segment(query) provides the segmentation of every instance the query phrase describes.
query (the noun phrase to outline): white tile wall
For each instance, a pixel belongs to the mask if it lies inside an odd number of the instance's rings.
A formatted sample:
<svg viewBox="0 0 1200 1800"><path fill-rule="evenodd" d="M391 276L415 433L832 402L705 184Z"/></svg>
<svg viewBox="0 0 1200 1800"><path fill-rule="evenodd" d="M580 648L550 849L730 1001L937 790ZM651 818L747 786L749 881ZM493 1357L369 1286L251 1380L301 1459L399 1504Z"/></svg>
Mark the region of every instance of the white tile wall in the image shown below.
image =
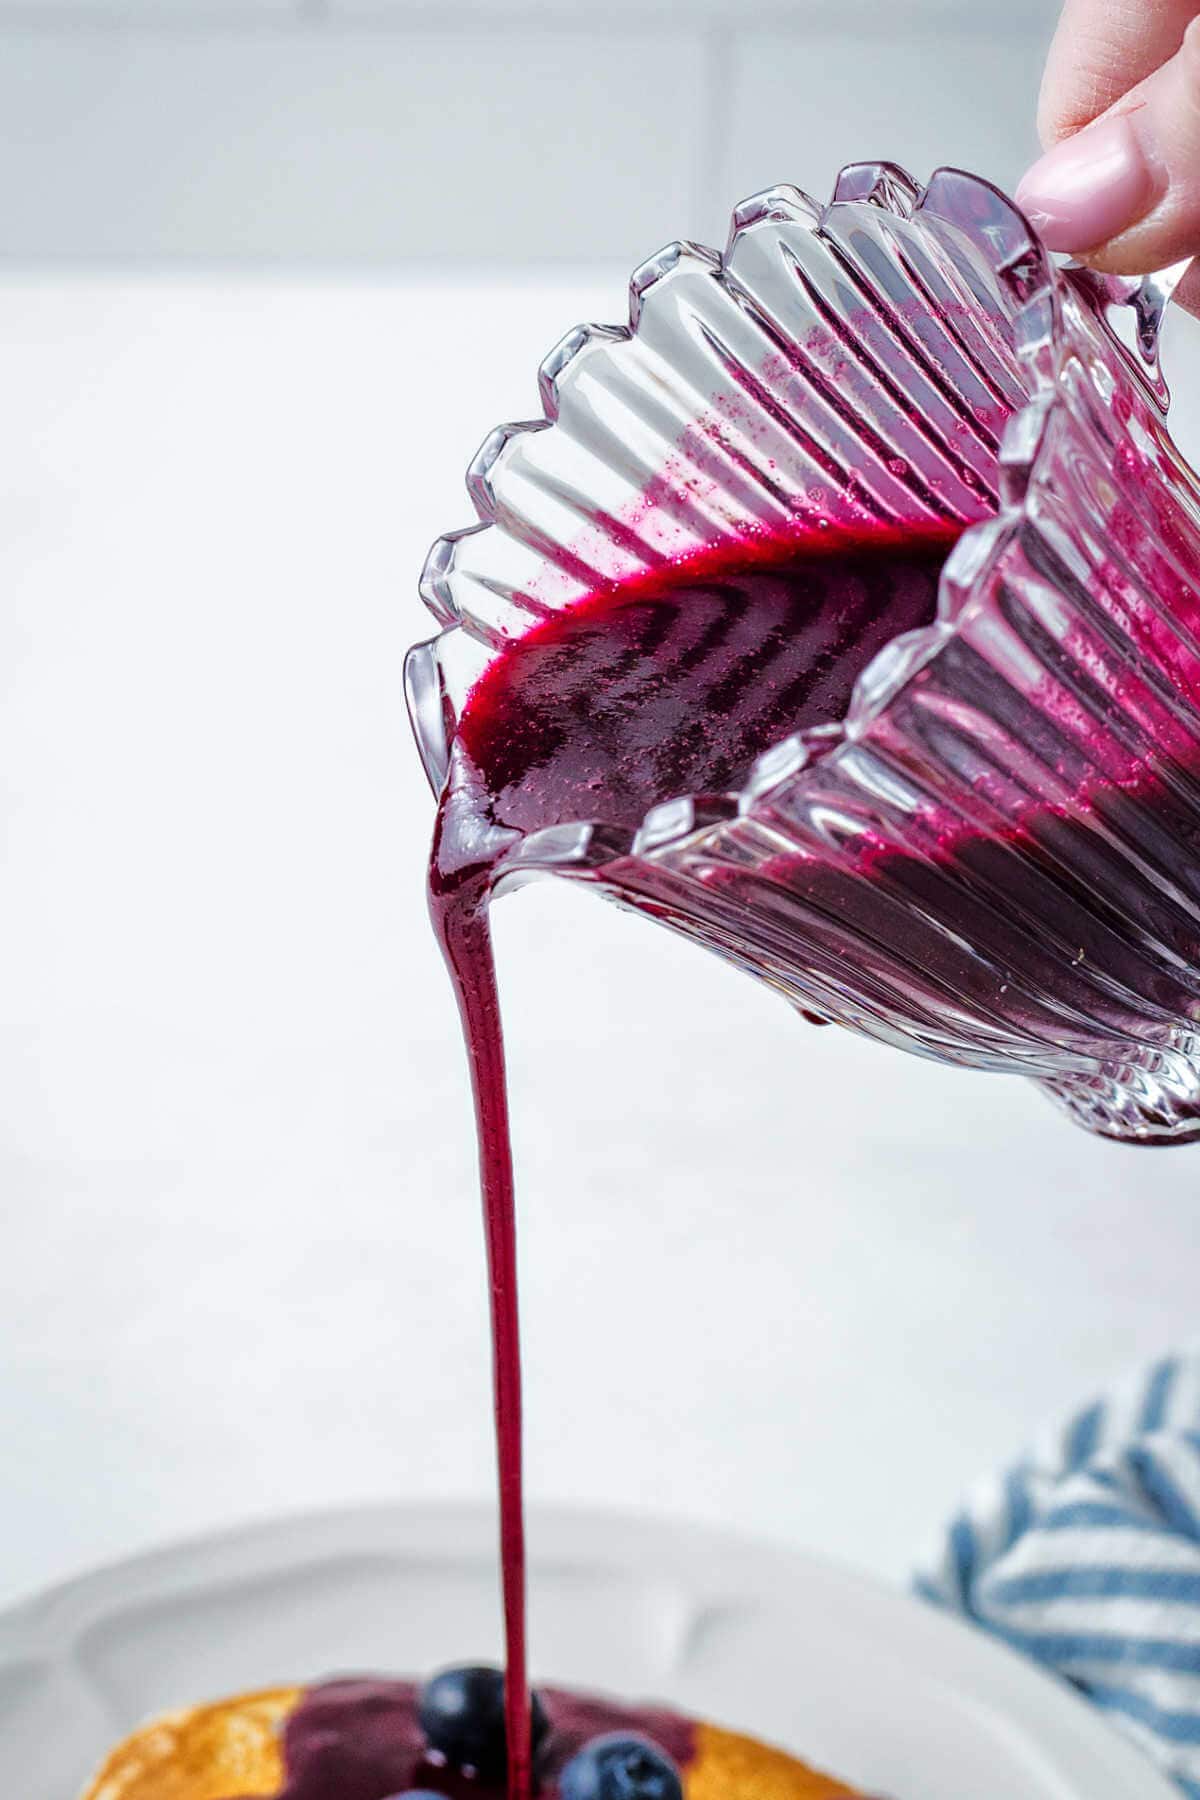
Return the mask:
<svg viewBox="0 0 1200 1800"><path fill-rule="evenodd" d="M407 262L637 259L674 235L721 236L730 204L749 190L783 178L823 191L840 161L884 152L923 170L952 159L1011 183L1033 146L1032 117L1039 60L1052 23L1053 0L1011 0L1009 5L922 0L606 0L603 17L583 0L42 0L41 5L0 0L0 261L11 263L223 263L390 266Z"/></svg>
<svg viewBox="0 0 1200 1800"><path fill-rule="evenodd" d="M832 29L739 34L731 41L730 103L713 185L722 202L785 179L823 195L846 161L886 159L901 163L921 180L945 163L969 168L1011 189L1036 152L1034 109L1043 48L1039 32L961 31L950 37L941 26L910 22L905 30L880 32L869 42Z"/></svg>
<svg viewBox="0 0 1200 1800"><path fill-rule="evenodd" d="M453 34L427 31L327 38L320 34L81 34L70 38L25 37L0 62L0 230L8 259L391 262L413 258L502 259L523 253L578 260L598 242L636 261L691 218L702 114L695 106L669 118L659 96L673 87L696 91L702 70L699 43L667 35L578 34L570 80L563 80L558 36L532 26L513 33L490 28L482 53L463 57Z"/></svg>

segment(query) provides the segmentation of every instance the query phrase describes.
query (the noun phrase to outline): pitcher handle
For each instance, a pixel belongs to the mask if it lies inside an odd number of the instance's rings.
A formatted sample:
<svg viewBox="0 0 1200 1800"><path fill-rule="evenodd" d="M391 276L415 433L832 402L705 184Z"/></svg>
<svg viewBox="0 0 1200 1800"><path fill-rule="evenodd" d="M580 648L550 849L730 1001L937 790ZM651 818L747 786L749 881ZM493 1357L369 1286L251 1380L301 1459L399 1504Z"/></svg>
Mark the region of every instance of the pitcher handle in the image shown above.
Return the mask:
<svg viewBox="0 0 1200 1800"><path fill-rule="evenodd" d="M1194 260L1190 257L1146 276L1123 276L1102 274L1072 262L1064 270L1075 283L1091 295L1115 340L1129 356L1164 412L1170 399L1160 368L1160 336L1168 304Z"/></svg>

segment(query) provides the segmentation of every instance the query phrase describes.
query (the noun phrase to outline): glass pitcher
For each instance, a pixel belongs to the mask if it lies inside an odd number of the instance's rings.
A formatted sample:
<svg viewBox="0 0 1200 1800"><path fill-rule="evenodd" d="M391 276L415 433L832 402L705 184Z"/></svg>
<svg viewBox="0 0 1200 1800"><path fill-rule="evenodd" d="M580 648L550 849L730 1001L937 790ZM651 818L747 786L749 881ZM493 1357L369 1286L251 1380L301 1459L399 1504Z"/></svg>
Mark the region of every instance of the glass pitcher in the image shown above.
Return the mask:
<svg viewBox="0 0 1200 1800"><path fill-rule="evenodd" d="M779 186L738 208L725 254L677 242L634 273L628 327L581 326L554 348L540 370L544 418L494 430L467 475L479 522L434 544L421 592L443 630L410 652L405 673L410 713L429 780L441 789L458 710L491 654L537 619L610 583L795 520L967 524L942 573L936 622L896 638L865 668L843 720L789 736L761 755L741 792L684 795L652 810L635 833L584 820L526 837L500 865L500 889L546 874L578 880L706 945L776 988L805 1014L946 1062L1029 1075L1090 1131L1147 1144L1200 1136L1200 486L1169 439L1156 339L1175 273L1136 283L1054 266L1014 205L985 181L940 170L923 190L892 164L846 168L827 207Z"/></svg>

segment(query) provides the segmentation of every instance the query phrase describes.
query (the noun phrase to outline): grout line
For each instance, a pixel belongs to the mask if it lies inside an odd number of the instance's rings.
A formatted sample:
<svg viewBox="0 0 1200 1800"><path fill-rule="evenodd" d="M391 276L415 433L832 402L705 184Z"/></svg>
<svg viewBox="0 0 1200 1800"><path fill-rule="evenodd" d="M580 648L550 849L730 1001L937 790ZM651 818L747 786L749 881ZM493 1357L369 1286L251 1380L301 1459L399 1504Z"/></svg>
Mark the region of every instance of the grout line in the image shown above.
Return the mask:
<svg viewBox="0 0 1200 1800"><path fill-rule="evenodd" d="M341 10L337 0L291 0L291 6L278 10L213 5L170 17L145 5L115 3L108 9L60 7L49 11L26 0L0 0L0 37L8 33L48 38L137 33L159 37L212 34L247 34L318 22L347 37L402 35L409 32L450 31L469 25L475 30L501 32L516 28L573 36L609 34L733 37L741 28L772 31L788 36L839 37L860 33L873 44L949 32L959 37L1027 37L1032 26L1049 27L1042 0L1015 0L1001 19L979 6L957 13L938 3L910 5L895 0L883 18L869 0L847 0L835 10L820 2L808 13L802 0L741 0L741 4L681 16L679 8L651 5L608 13L602 27L586 12L553 9L520 0L497 6L464 0L414 0L360 13Z"/></svg>
<svg viewBox="0 0 1200 1800"><path fill-rule="evenodd" d="M221 7L164 17L161 13L147 13L132 7L79 11L66 7L50 12L20 5L6 5L0 0L0 39L40 42L73 42L138 37L157 40L260 35L275 35L296 29L311 3L323 9L327 0L289 0L288 7L247 10Z"/></svg>
<svg viewBox="0 0 1200 1800"><path fill-rule="evenodd" d="M969 35L1006 35L1013 29L1041 25L1049 30L1055 22L1046 0L1010 0L1001 17L983 4L964 11L956 0L830 0L709 0L693 7L681 6L678 0L646 0L646 5L615 8L600 22L583 7L562 1L539 5L527 0L399 0L358 9L351 0L324 0L339 27L402 28L410 22L423 20L561 25L610 30L641 22L657 28L668 26L681 33L746 26L787 30L829 32L862 31L868 38L902 36L914 26L927 26Z"/></svg>
<svg viewBox="0 0 1200 1800"><path fill-rule="evenodd" d="M223 278L232 272L253 277L341 281L409 280L418 276L435 282L484 271L521 280L528 271L538 278L598 271L623 281L636 260L629 250L559 255L544 251L510 255L453 254L424 251L408 256L376 256L320 255L309 257L247 253L214 254L102 253L87 256L72 252L28 254L0 251L0 280L28 277L47 280L106 278Z"/></svg>

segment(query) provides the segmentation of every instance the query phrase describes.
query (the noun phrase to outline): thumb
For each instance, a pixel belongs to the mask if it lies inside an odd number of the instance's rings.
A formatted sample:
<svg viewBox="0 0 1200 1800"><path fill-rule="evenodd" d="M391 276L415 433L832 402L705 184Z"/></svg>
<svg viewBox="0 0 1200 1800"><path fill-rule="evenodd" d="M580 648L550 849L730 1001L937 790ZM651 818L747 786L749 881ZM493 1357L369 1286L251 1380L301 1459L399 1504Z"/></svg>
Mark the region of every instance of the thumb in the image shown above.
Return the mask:
<svg viewBox="0 0 1200 1800"><path fill-rule="evenodd" d="M1027 173L1017 188L1016 200L1050 249L1082 255L1092 266L1114 273L1138 274L1164 267L1200 250L1200 20L1192 21L1176 54L1096 120L1046 153Z"/></svg>

